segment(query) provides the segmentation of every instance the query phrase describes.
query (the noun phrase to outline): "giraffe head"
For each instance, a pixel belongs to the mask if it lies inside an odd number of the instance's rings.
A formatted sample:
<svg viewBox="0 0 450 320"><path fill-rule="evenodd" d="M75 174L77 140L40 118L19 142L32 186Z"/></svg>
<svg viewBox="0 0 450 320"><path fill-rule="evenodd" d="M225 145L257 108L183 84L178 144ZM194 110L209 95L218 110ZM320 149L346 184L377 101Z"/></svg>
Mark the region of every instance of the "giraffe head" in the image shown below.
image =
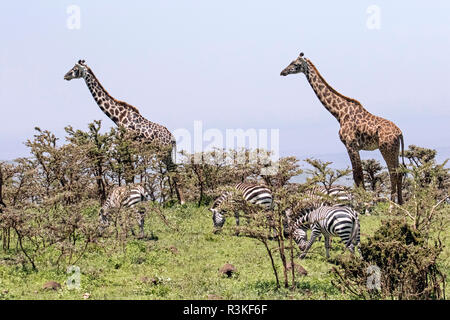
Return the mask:
<svg viewBox="0 0 450 320"><path fill-rule="evenodd" d="M71 70L65 74L64 79L68 81L78 78L84 78L87 72L88 67L86 65L84 60L79 60Z"/></svg>
<svg viewBox="0 0 450 320"><path fill-rule="evenodd" d="M290 74L303 73L305 73L306 74L308 70L308 66L307 62L305 58L303 58L304 55L302 51L302 53L300 53L299 57L293 61L284 69L282 71L279 75L286 76Z"/></svg>

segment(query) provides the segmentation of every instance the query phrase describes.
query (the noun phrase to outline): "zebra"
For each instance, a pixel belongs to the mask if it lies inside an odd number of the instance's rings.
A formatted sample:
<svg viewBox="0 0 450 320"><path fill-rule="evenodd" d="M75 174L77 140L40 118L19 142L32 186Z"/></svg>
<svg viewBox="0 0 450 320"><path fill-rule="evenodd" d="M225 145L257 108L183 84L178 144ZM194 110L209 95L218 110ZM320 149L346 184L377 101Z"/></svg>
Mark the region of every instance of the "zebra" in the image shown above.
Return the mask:
<svg viewBox="0 0 450 320"><path fill-rule="evenodd" d="M300 206L300 211L295 213L295 216L302 216L315 209L317 209L323 206L328 206L349 205L353 203L353 196L347 187L340 185L331 186L327 188L323 186L315 185L304 192L304 198ZM290 220L294 218L293 215L292 209L288 208L284 213L283 226L284 224L284 236L289 237L289 226Z"/></svg>
<svg viewBox="0 0 450 320"><path fill-rule="evenodd" d="M266 210L272 209L273 200L272 191L264 185L248 183L239 183L234 186L234 190L232 191L226 191L216 198L209 210L213 213L212 218L214 226L216 230L222 228L225 222L225 218L224 214L227 213L219 207L226 202L232 200L234 192L233 191L236 191L242 192L242 198L252 204L260 205ZM236 225L239 226L239 213L235 212Z"/></svg>
<svg viewBox="0 0 450 320"><path fill-rule="evenodd" d="M315 209L325 205L331 206L338 205L350 205L353 200L353 196L350 191L349 188L341 185L337 185L328 187L320 186L316 185L306 191L306 205L305 209L308 210Z"/></svg>
<svg viewBox="0 0 450 320"><path fill-rule="evenodd" d="M140 184L131 184L123 186L118 186L114 187L99 212L99 218L100 232L109 225L109 220L113 209L128 208L133 208L135 214L137 219L140 230L140 237L144 237L144 228L145 208L135 208L138 203L150 200L151 196L144 186ZM131 230L134 236L134 232L132 228Z"/></svg>
<svg viewBox="0 0 450 320"><path fill-rule="evenodd" d="M323 234L325 239L326 257L329 258L330 236L339 236L349 250L353 253L355 245L360 253L360 225L357 211L347 206L338 205L336 206L322 206L296 218L293 224L293 238L303 252L300 256L300 259L304 258L317 237ZM311 238L307 242L307 229L312 228Z"/></svg>

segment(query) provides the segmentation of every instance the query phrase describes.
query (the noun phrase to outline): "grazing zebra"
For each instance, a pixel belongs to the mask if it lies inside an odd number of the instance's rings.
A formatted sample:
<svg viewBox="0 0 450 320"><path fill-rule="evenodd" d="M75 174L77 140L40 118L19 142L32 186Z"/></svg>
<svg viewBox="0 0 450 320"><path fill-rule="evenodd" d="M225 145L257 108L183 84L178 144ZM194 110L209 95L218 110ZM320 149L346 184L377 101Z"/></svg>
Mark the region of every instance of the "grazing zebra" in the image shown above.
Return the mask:
<svg viewBox="0 0 450 320"><path fill-rule="evenodd" d="M317 237L323 234L325 239L326 257L329 258L330 236L339 236L347 248L353 253L355 244L359 251L360 235L360 225L358 217L358 213L348 206L339 206L323 206L298 217L293 223L293 238L303 252L299 258L304 258ZM311 238L307 242L307 229L312 228Z"/></svg>
<svg viewBox="0 0 450 320"><path fill-rule="evenodd" d="M347 187L339 185L337 185L326 188L322 186L315 185L311 188L307 189L304 194L304 198L301 204L300 212L296 213L295 212L295 216L301 216L315 209L325 206L350 205L353 201L353 196ZM284 237L289 237L288 228L291 219L294 218L291 209L287 209L285 213L285 219L283 220L284 228Z"/></svg>
<svg viewBox="0 0 450 320"><path fill-rule="evenodd" d="M133 208L137 219L140 230L140 236L144 237L144 228L145 208L135 208L135 205L141 202L150 200L150 195L146 189L140 184L130 184L128 185L114 187L104 204L100 210L99 215L100 230L102 230L109 225L109 221L112 209L129 208ZM133 229L131 230L134 236Z"/></svg>
<svg viewBox="0 0 450 320"><path fill-rule="evenodd" d="M353 196L350 192L349 188L340 185L336 185L327 188L322 186L315 186L307 190L305 194L306 198L306 204L305 209L308 210L315 209L326 205L330 206L339 205L349 205L353 200Z"/></svg>
<svg viewBox="0 0 450 320"><path fill-rule="evenodd" d="M267 186L262 185L247 183L239 183L233 187L236 189L234 190L242 192L243 199L253 204L260 205L267 210L271 208L272 206L273 199L271 190L266 187ZM220 209L220 206L227 201L232 200L233 195L233 191L226 191L215 200L210 210L213 214L212 216L214 227L217 229L221 229L225 222L225 210ZM239 213L235 212L236 225L239 225Z"/></svg>

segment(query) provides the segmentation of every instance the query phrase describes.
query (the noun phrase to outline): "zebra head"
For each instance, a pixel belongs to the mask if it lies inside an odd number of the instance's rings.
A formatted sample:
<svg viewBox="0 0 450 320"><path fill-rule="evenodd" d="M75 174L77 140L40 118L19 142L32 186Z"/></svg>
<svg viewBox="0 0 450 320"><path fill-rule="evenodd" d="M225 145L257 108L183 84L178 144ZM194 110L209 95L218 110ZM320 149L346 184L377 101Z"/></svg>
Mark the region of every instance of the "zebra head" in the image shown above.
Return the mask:
<svg viewBox="0 0 450 320"><path fill-rule="evenodd" d="M147 187L143 185L139 187L139 191L141 196L141 201L149 201L151 200L151 196L149 191Z"/></svg>
<svg viewBox="0 0 450 320"><path fill-rule="evenodd" d="M307 235L307 228L303 226L302 227L296 228L293 232L293 238L299 247L300 250L303 251L305 250L308 238Z"/></svg>
<svg viewBox="0 0 450 320"><path fill-rule="evenodd" d="M210 208L209 210L213 213L212 216L213 223L215 228L220 229L218 228L222 228L225 222L225 216L224 218L225 211L218 208Z"/></svg>

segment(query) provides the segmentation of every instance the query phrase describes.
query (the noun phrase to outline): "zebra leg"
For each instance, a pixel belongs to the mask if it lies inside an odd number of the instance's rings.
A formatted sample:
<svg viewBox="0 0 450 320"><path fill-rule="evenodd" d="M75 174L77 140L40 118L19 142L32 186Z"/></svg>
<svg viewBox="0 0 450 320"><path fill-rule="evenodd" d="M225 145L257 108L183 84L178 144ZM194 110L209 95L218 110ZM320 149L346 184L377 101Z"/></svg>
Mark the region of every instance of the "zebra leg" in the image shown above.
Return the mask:
<svg viewBox="0 0 450 320"><path fill-rule="evenodd" d="M104 210L103 208L102 208L99 213L99 219L98 234L101 235L102 235L104 231L109 225L109 220L107 219L107 215Z"/></svg>
<svg viewBox="0 0 450 320"><path fill-rule="evenodd" d="M146 213L145 209L141 209L136 213L138 214L137 218L140 231L139 239L140 238L144 238L145 235L144 232L145 212Z"/></svg>
<svg viewBox="0 0 450 320"><path fill-rule="evenodd" d="M354 253L354 245L351 239L348 243L347 241L346 247L353 255Z"/></svg>
<svg viewBox="0 0 450 320"><path fill-rule="evenodd" d="M331 246L330 245L330 237L328 236L324 236L325 242L326 254L326 258L329 259L330 257L329 250Z"/></svg>
<svg viewBox="0 0 450 320"><path fill-rule="evenodd" d="M236 227L239 227L240 224L239 213L237 210L234 214L236 223ZM236 236L240 235L239 234L239 230L237 229L235 233Z"/></svg>
<svg viewBox="0 0 450 320"><path fill-rule="evenodd" d="M239 226L240 222L239 217L239 212L235 212L234 214L236 223L236 226Z"/></svg>
<svg viewBox="0 0 450 320"><path fill-rule="evenodd" d="M132 213L136 219L138 220L138 224L140 227L139 218L139 213L140 215L139 209L135 208L137 207L132 207ZM136 234L134 230L134 224L130 224L132 225L129 225L130 230L133 237L136 237ZM127 228L128 226L126 220L124 224ZM126 234L128 234L128 230L126 230Z"/></svg>
<svg viewBox="0 0 450 320"><path fill-rule="evenodd" d="M308 251L312 245L315 241L316 239L320 234L320 230L318 231L315 229L313 229L311 234L311 238L310 239L306 245L304 251L300 256L299 258L302 259L305 257Z"/></svg>

